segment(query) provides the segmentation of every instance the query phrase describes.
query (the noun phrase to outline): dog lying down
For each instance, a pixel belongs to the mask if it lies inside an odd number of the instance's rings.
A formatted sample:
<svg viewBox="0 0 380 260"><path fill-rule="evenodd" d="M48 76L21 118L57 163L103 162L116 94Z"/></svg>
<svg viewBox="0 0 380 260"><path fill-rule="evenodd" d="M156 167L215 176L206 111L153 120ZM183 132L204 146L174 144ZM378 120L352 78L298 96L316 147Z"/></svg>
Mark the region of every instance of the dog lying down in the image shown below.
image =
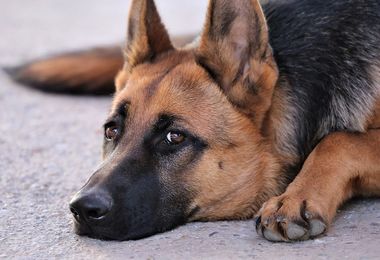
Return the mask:
<svg viewBox="0 0 380 260"><path fill-rule="evenodd" d="M203 32L196 41L184 47L174 47L161 21L153 0L134 0L130 11L127 40L123 53L114 47L66 54L30 63L8 71L15 80L46 91L79 94L105 94L115 92L111 111L104 125L104 161L70 203L77 234L104 239L125 240L141 238L169 230L190 221L208 221L256 218L256 232L270 241L295 241L311 239L325 233L342 203L355 196L380 196L380 2L376 0L359 1L337 0L314 0L270 1L262 6L257 0L210 0Z"/></svg>

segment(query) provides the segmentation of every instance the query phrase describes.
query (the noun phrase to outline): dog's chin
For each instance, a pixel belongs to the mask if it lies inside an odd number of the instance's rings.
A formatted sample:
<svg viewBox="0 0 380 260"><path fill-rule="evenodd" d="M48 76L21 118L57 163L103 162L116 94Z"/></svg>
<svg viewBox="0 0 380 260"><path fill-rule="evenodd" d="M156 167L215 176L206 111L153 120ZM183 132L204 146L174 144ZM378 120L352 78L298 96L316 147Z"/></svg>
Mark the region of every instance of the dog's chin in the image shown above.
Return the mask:
<svg viewBox="0 0 380 260"><path fill-rule="evenodd" d="M120 230L118 230L118 233L114 233L110 230L104 229L101 230L103 231L99 231L86 225L81 224L74 220L74 231L77 235L81 236L85 236L90 238L109 241L118 241L137 240L149 237L156 234L164 232L170 230L168 229L160 231L146 231L142 233L140 232L120 233Z"/></svg>
<svg viewBox="0 0 380 260"><path fill-rule="evenodd" d="M94 235L91 229L86 225L80 224L75 220L73 222L74 230L75 234L79 235L80 236L86 236L94 238L93 235Z"/></svg>
<svg viewBox="0 0 380 260"><path fill-rule="evenodd" d="M95 239L104 240L117 240L121 241L125 240L129 240L129 239L125 237L121 237L117 235L114 235L109 232L107 232L107 234L100 232L98 232L92 229L86 225L80 224L76 221L74 219L74 230L75 234L80 235L78 236L83 236Z"/></svg>

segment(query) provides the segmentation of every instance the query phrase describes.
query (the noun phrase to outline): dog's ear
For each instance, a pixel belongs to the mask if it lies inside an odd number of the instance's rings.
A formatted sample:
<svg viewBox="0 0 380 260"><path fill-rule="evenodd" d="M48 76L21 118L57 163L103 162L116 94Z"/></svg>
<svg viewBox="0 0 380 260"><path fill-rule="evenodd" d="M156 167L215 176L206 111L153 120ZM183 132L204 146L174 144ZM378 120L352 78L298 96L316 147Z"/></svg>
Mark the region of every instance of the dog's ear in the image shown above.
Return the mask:
<svg viewBox="0 0 380 260"><path fill-rule="evenodd" d="M278 78L278 70L272 54L272 50L269 44L268 28L264 14L258 0L210 0L206 21L199 45L198 49L196 50L198 63L205 68L214 79L221 87L231 102L261 125L264 117L270 106L274 87Z"/></svg>
<svg viewBox="0 0 380 260"><path fill-rule="evenodd" d="M133 0L130 9L128 25L126 45L124 51L125 60L124 67L118 74L115 80L116 90L117 92L123 89L126 83L129 74L135 66L151 60L161 53L174 49L167 32L162 22L154 2L153 0Z"/></svg>
<svg viewBox="0 0 380 260"><path fill-rule="evenodd" d="M125 51L126 69L131 70L137 65L143 63L152 59L159 54L174 49L168 34L161 20L154 2L153 0L133 0L131 5L129 17L127 41Z"/></svg>

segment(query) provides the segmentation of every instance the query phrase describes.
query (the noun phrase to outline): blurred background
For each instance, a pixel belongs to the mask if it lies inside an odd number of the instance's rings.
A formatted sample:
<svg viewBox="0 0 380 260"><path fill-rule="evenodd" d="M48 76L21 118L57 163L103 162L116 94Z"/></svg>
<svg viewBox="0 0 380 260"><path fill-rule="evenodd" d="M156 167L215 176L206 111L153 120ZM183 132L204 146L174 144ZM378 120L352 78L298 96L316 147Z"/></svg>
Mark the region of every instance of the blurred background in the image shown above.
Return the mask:
<svg viewBox="0 0 380 260"><path fill-rule="evenodd" d="M23 59L30 59L53 52L76 49L89 46L93 46L121 42L124 38L127 26L127 19L130 0L114 0L110 1L102 0L34 0L30 1L20 0L0 0L0 31L2 35L0 42L0 49L1 65L17 63ZM193 33L199 33L202 27L207 5L207 0L163 0L157 1L157 6L167 28L171 35L179 35Z"/></svg>

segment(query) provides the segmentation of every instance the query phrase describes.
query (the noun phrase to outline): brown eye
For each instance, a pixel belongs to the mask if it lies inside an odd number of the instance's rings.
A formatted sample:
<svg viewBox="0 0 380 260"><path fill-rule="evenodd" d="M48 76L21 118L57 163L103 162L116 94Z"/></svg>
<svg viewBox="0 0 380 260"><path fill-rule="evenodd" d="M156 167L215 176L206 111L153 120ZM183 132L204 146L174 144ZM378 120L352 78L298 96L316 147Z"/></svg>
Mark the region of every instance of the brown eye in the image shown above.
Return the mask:
<svg viewBox="0 0 380 260"><path fill-rule="evenodd" d="M185 136L182 134L175 132L169 132L166 136L166 142L169 144L174 144L174 145L182 143L185 139Z"/></svg>
<svg viewBox="0 0 380 260"><path fill-rule="evenodd" d="M105 130L105 138L109 141L114 140L118 135L118 128L115 126L110 126L112 127L107 127Z"/></svg>

